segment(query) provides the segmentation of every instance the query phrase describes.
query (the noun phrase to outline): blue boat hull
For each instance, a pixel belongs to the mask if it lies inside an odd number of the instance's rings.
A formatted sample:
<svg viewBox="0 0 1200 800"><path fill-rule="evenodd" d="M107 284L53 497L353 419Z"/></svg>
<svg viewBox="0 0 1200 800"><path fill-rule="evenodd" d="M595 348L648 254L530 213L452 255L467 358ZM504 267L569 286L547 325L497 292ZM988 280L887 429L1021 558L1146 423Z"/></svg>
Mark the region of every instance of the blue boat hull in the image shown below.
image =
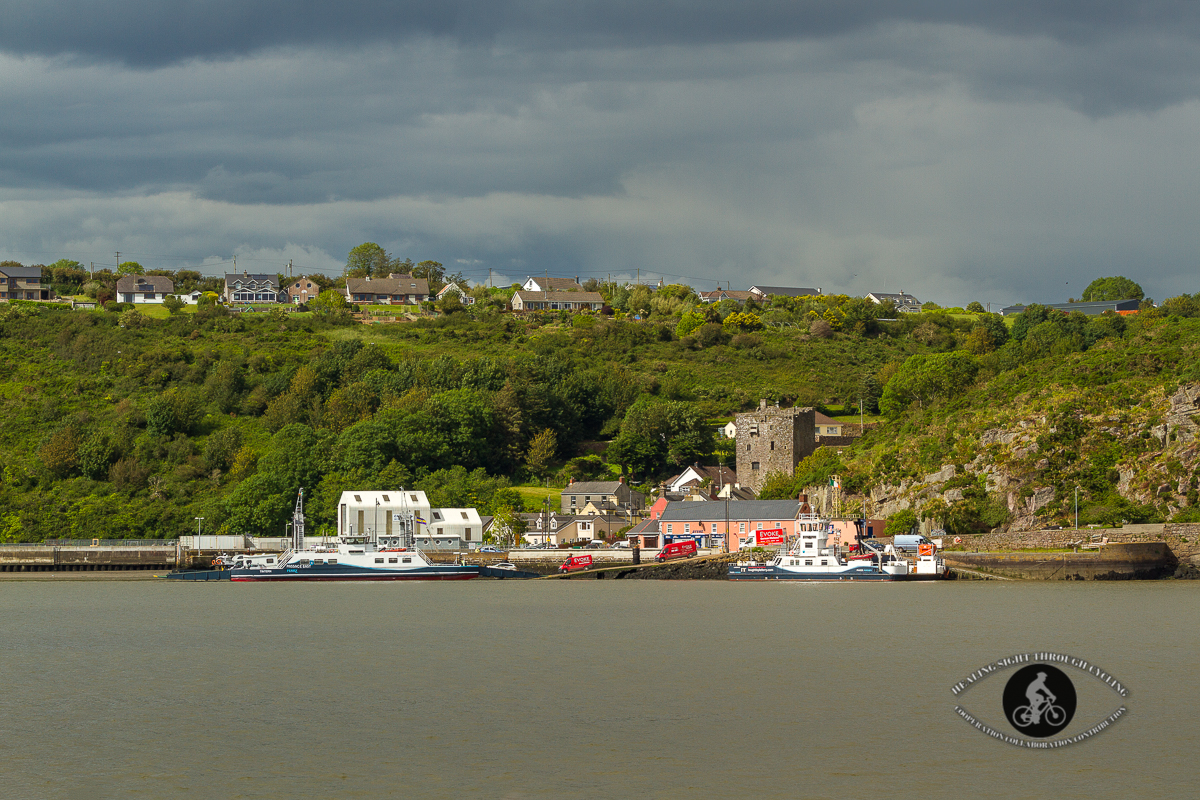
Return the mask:
<svg viewBox="0 0 1200 800"><path fill-rule="evenodd" d="M229 579L236 582L293 581L426 581L469 580L479 576L479 567L472 565L435 565L413 569L397 570L363 568L344 565L314 565L305 567L235 569L229 571Z"/></svg>

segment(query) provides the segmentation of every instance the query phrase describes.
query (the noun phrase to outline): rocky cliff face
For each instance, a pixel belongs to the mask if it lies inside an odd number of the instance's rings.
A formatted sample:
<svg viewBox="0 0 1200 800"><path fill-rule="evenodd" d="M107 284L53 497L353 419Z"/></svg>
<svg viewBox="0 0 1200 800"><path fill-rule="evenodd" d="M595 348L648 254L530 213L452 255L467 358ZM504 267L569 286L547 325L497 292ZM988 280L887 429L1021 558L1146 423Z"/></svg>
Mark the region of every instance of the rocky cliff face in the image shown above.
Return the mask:
<svg viewBox="0 0 1200 800"><path fill-rule="evenodd" d="M1127 412L1092 415L1080 412L1057 418L1060 428L1046 415L1017 420L1005 426L985 429L978 435L975 459L963 464L947 464L931 474L869 488L869 514L883 518L905 509L918 511L937 499L949 506L964 501L964 486L984 486L989 497L1003 498L1011 519L998 530L1025 531L1038 529L1071 512L1075 485L1083 483L1082 496L1088 498L1087 487L1108 486L1130 503L1154 507L1163 518L1169 518L1187 505L1200 442L1200 384L1187 384L1156 401L1152 399ZM832 490L827 486L813 486L807 490L822 510L831 510Z"/></svg>

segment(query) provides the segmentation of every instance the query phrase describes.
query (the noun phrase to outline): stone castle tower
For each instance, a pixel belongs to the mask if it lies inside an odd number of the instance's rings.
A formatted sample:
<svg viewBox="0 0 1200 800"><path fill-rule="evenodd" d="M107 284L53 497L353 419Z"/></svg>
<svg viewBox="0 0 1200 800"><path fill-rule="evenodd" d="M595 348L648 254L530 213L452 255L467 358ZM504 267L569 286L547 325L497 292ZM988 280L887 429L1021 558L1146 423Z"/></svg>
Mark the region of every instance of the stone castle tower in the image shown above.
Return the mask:
<svg viewBox="0 0 1200 800"><path fill-rule="evenodd" d="M797 463L815 451L815 411L812 407L783 409L776 405L768 408L766 400L761 400L757 411L738 414L735 419L736 429L736 469L739 483L758 493L769 473L778 473L791 476Z"/></svg>

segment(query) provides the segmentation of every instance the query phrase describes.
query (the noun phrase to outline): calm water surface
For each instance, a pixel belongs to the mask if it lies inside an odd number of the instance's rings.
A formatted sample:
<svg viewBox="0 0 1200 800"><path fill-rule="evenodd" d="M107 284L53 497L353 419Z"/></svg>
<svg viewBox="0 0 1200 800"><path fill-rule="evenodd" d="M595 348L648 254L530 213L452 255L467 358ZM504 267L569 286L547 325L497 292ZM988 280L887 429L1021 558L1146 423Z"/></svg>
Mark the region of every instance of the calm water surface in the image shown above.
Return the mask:
<svg viewBox="0 0 1200 800"><path fill-rule="evenodd" d="M8 798L625 797L1022 797L1110 798L1195 796L1200 583L1045 584L773 585L714 582L473 582L458 584L246 585L169 582L0 582L0 733L1 795ZM950 685L996 657L1045 648L1089 658L1130 685L1129 715L1091 741L1056 751L1027 751L987 739L956 716ZM1123 701L1091 679L1071 670L1081 703L1068 734L1103 718ZM960 701L988 722L1003 728L1003 713L991 711L1006 676L975 687Z"/></svg>

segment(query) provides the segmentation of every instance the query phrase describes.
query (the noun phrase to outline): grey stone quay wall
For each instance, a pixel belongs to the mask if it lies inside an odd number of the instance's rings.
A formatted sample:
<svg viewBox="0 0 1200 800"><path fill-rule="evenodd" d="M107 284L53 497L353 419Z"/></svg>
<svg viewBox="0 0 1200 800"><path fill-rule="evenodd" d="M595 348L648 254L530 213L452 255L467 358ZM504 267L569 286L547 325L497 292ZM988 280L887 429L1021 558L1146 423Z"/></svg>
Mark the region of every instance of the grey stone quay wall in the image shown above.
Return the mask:
<svg viewBox="0 0 1200 800"><path fill-rule="evenodd" d="M1200 523L1169 523L1161 525L1148 525L1130 526L1125 529L1105 529L1099 530L1081 529L1045 530L982 534L963 536L961 544L955 545L953 536L943 536L946 549L960 548L970 551L987 552L1029 549L1061 549L1069 547L1072 542L1089 541L1093 534L1099 534L1111 543L1165 542L1180 562L1196 563L1192 559L1200 560Z"/></svg>

